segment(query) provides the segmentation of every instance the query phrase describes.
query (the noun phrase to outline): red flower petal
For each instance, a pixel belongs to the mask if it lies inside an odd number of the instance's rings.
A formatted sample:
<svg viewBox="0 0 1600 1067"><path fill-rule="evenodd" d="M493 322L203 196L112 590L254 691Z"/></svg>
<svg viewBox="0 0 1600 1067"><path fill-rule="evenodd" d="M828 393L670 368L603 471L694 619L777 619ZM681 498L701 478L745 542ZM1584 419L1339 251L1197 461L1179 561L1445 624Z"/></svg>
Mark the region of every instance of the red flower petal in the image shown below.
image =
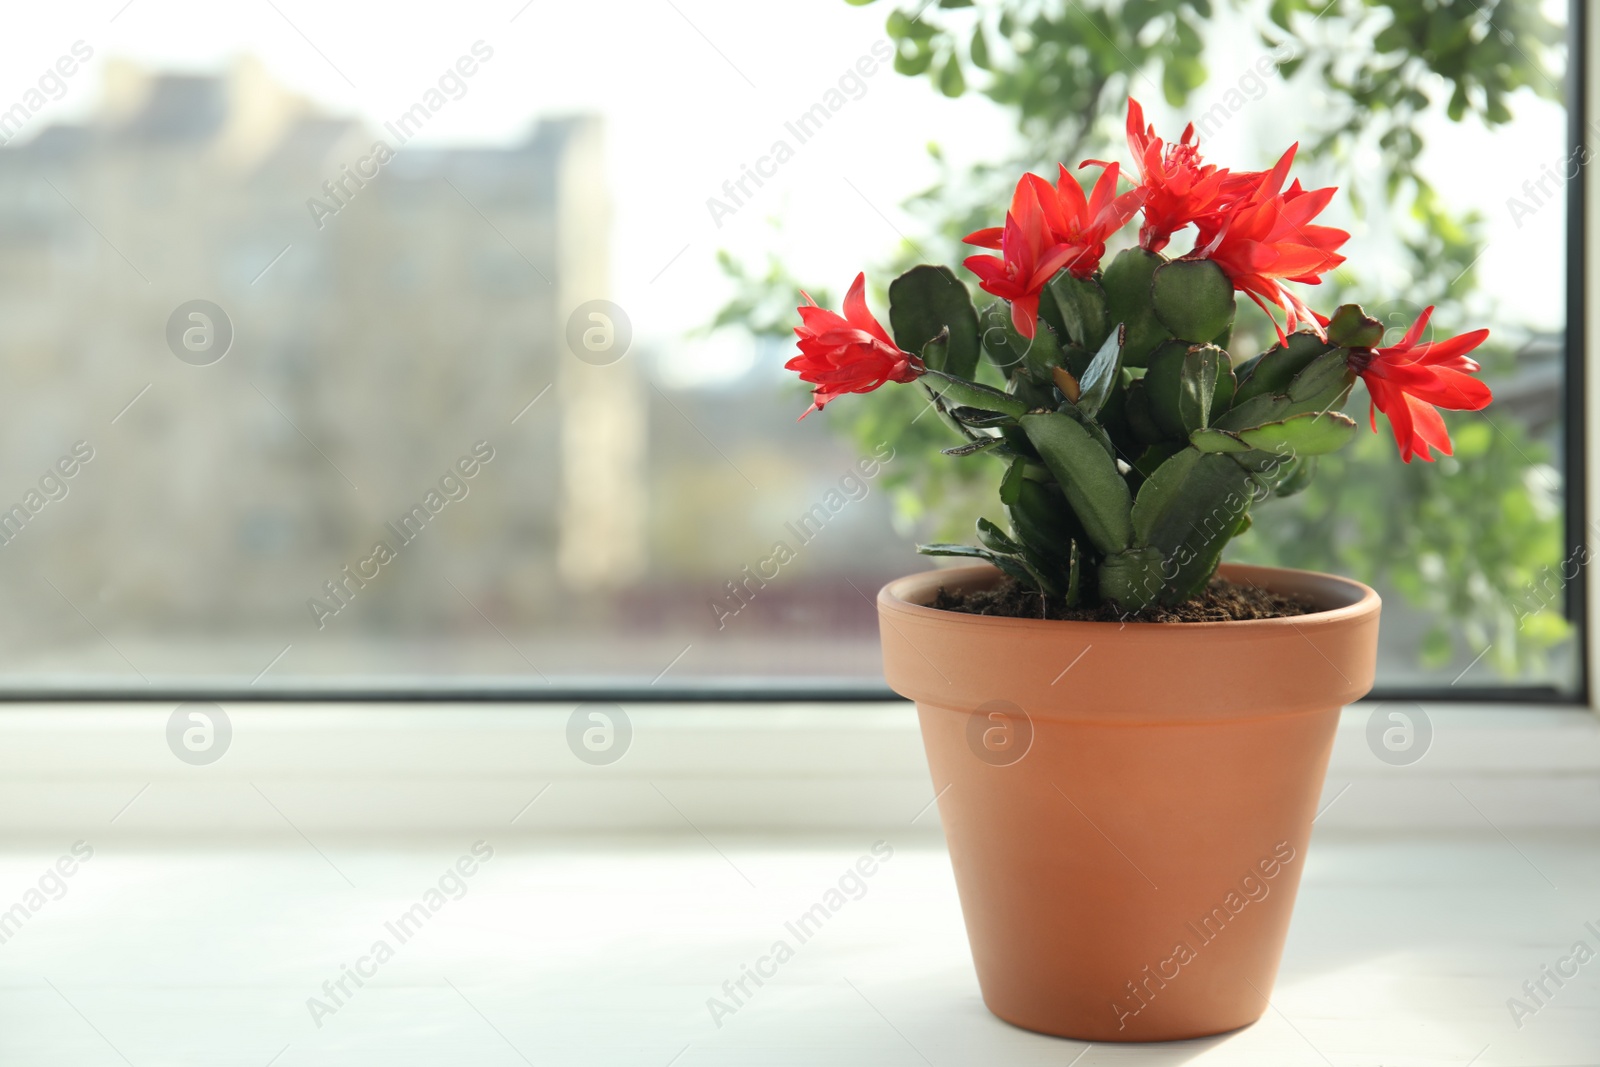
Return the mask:
<svg viewBox="0 0 1600 1067"><path fill-rule="evenodd" d="M785 368L796 371L802 380L815 385L812 404L799 418L821 408L842 394L871 392L889 381L911 382L925 370L918 356L898 349L866 304L864 274L858 274L845 296L843 316L817 306L805 293L806 304L798 308L802 325L795 330L799 354L786 361Z"/></svg>
<svg viewBox="0 0 1600 1067"><path fill-rule="evenodd" d="M1023 337L1032 340L1036 335L1036 325L1039 297L1037 292L1030 295L1019 296L1011 300L1011 309L1013 325Z"/></svg>
<svg viewBox="0 0 1600 1067"><path fill-rule="evenodd" d="M1489 331L1481 329L1441 341L1416 344L1426 329L1434 308L1430 307L1420 314L1397 345L1376 349L1353 349L1350 363L1366 383L1373 401L1369 421L1376 431L1376 411L1381 411L1389 418L1402 459L1408 463L1414 456L1431 462L1433 449L1444 455L1452 455L1452 445L1439 408L1477 411L1492 401L1492 393L1486 384L1470 375L1477 370L1477 364L1464 356L1486 340Z"/></svg>
<svg viewBox="0 0 1600 1067"><path fill-rule="evenodd" d="M1003 227L990 227L975 231L961 239L963 243L970 244L975 246L993 249L1000 248L1004 231Z"/></svg>
<svg viewBox="0 0 1600 1067"><path fill-rule="evenodd" d="M847 293L843 306L846 319L856 328L870 334L887 345L893 347L893 341L867 308L864 292L865 282L864 272L858 274Z"/></svg>

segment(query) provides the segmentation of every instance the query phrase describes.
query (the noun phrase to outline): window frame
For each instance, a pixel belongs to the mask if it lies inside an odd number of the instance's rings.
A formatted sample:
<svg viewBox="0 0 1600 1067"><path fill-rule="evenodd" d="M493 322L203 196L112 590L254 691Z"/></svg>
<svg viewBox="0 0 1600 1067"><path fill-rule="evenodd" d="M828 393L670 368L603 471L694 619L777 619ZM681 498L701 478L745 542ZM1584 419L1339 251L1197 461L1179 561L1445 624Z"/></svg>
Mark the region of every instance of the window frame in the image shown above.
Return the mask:
<svg viewBox="0 0 1600 1067"><path fill-rule="evenodd" d="M1584 155L1585 165L1566 181L1566 319L1564 331L1563 475L1565 560L1583 559L1564 587L1564 611L1575 632L1577 683L1573 693L1546 684L1458 690L1454 685L1399 689L1376 687L1366 699L1462 705L1526 704L1585 707L1600 714L1592 681L1600 653L1600 606L1590 597L1587 564L1600 550L1600 520L1591 503L1600 499L1600 435L1589 434L1584 420L1592 413L1600 418L1600 375L1587 374L1585 352L1600 349L1600 316L1587 316L1587 305L1600 302L1600 278L1586 269L1590 249L1600 244L1600 227L1587 210L1592 185L1600 192L1600 179L1588 165L1583 136L1592 115L1600 115L1600 96L1588 73L1600 53L1600 21L1591 18L1583 0L1567 0L1569 54L1565 79L1568 160ZM497 680L480 676L459 682L406 680L390 685L334 680L326 684L260 689L252 683L202 683L135 690L111 684L48 688L0 688L0 705L83 703L87 702L168 703L196 700L235 703L497 704L602 701L631 704L813 704L876 703L902 700L885 685L824 679L710 680L665 687L641 683L541 685L522 679Z"/></svg>

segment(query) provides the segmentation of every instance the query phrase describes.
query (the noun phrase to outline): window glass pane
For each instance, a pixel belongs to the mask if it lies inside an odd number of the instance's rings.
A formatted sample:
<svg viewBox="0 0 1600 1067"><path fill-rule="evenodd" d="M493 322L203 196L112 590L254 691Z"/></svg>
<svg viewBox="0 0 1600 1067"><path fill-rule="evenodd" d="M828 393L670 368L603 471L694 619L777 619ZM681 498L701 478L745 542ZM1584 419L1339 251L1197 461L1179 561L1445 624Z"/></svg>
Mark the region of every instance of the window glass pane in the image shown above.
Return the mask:
<svg viewBox="0 0 1600 1067"><path fill-rule="evenodd" d="M1195 117L1208 155L1253 170L1296 139L1306 185L1341 184L1334 222L1353 231L1349 266L1312 303L1327 311L1347 292L1397 324L1437 300L1441 331L1491 326L1485 371L1499 398L1487 413L1450 419L1460 461L1399 465L1387 429L1330 463L1311 492L1264 509L1232 555L1368 577L1385 595L1384 687L1574 686L1574 649L1562 599L1565 136L1561 10L1506 2L1474 41L1510 28L1506 84L1472 85L1460 122L1448 115L1451 86L1416 56L1379 106L1358 109L1323 76L1357 73L1348 21L1296 17L1290 34L1220 4L1214 24L1131 26L1117 3L1104 44L1052 44L1019 20L1109 5L1001 3L885 20L891 8L819 1L805 11L715 0L584 5L457 5L398 20L354 1L244 6L174 0L87 16L39 5L15 16L0 50L15 84L0 108L0 370L12 401L0 430L0 689L117 689L784 685L821 688L879 685L874 594L884 580L929 566L916 541L964 537L991 502L997 464L937 456L951 442L912 388L845 400L798 423L807 395L784 369L799 285L834 306L856 271L867 270L875 309L896 270L919 260L959 264L963 232L998 221L1016 173L1089 156L1124 160L1120 116L1130 91L1169 137ZM1065 69L1088 79L1039 96L1028 78ZM1259 346L1270 328L1260 317L1240 326Z"/></svg>

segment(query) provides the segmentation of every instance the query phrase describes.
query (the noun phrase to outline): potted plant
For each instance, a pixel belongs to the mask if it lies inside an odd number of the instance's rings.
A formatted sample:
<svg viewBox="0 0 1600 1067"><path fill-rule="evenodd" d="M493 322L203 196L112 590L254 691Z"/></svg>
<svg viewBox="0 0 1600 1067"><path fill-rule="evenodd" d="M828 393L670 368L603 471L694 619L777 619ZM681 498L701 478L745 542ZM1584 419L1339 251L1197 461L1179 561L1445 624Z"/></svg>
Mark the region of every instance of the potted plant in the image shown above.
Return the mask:
<svg viewBox="0 0 1600 1067"><path fill-rule="evenodd" d="M1341 706L1366 694L1373 680L1380 602L1374 591L1348 578L1218 563L1226 543L1249 526L1253 504L1303 488L1321 456L1349 442L1358 424L1340 411L1358 377L1392 426L1403 461L1452 450L1439 408L1480 410L1492 398L1468 355L1488 331L1426 341L1430 309L1389 345L1382 325L1349 303L1322 317L1288 283L1315 284L1339 262L1348 233L1314 222L1336 191L1287 184L1295 146L1268 171L1236 172L1203 162L1191 125L1176 143L1162 142L1131 99L1126 126L1138 183L1105 161L1087 193L1064 165L1055 184L1024 174L1002 225L964 239L987 250L964 261L994 301L980 308L952 270L919 265L889 284L889 332L872 316L858 275L839 315L805 298L792 369L815 387L812 409L890 383L919 383L962 440L944 452L956 462L993 462L1007 526L979 519L975 545L930 544L922 552L979 561L892 581L877 597L888 683L916 703L983 997L996 1016L1028 1029L1093 1041L1184 1039L1252 1023L1268 1006ZM1239 292L1272 316L1278 343L1246 360L1228 351ZM1106 240L1139 217L1137 243L1107 258ZM1193 249L1171 256L1168 242L1193 227Z"/></svg>

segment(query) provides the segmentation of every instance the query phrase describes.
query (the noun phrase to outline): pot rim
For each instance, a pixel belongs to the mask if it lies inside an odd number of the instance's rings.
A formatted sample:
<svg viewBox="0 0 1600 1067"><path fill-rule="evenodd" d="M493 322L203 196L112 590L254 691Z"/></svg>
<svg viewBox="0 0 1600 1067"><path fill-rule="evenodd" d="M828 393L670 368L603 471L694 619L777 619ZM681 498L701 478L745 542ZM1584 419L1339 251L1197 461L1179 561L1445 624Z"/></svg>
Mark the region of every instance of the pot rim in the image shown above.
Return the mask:
<svg viewBox="0 0 1600 1067"><path fill-rule="evenodd" d="M1059 632L1077 628L1102 631L1107 627L1144 633L1205 632L1226 629L1244 636L1244 632L1260 633L1286 629L1321 628L1349 623L1379 612L1382 598L1369 586L1353 579L1318 571L1245 564L1221 564L1218 574L1272 590L1289 586L1337 586L1349 591L1349 602L1306 614L1278 618L1208 622L1127 622L1035 619L1010 616L979 615L935 608L910 598L919 594L930 596L940 587L963 584L1001 574L989 563L927 570L893 580L881 587L876 600L880 610L956 625L996 629L1054 629Z"/></svg>

